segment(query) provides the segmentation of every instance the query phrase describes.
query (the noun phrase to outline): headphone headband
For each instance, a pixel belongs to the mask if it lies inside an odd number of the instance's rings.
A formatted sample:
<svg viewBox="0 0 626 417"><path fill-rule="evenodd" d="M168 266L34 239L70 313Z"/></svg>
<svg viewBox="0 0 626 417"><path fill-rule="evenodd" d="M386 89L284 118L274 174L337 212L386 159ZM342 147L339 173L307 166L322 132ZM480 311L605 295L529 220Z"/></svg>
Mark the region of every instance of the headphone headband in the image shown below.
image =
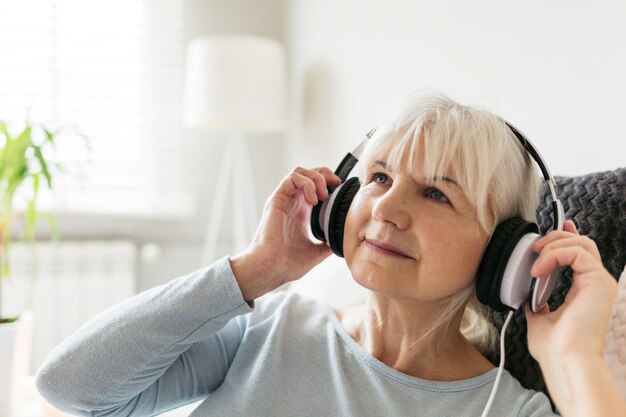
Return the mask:
<svg viewBox="0 0 626 417"><path fill-rule="evenodd" d="M528 138L518 129L510 123L504 120L504 122L507 126L513 133L517 139L518 139L522 146L535 161L536 161L540 168L544 178L547 181L553 181L552 176L545 162L539 153L536 148Z"/></svg>
<svg viewBox="0 0 626 417"><path fill-rule="evenodd" d="M553 230L561 230L564 222L564 210L561 202L558 198L556 192L556 181L549 170L545 161L537 149L528 138L522 132L509 122L504 121L508 128L510 129L526 151L535 161L539 167L550 192L552 200L553 222Z"/></svg>

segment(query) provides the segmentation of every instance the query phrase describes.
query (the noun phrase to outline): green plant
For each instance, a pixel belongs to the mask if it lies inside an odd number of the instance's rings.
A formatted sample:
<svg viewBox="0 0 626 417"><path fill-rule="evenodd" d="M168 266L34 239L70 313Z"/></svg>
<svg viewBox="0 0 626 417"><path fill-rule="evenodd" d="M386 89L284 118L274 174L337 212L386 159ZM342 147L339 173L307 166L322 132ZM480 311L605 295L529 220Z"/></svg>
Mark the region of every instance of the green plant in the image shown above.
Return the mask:
<svg viewBox="0 0 626 417"><path fill-rule="evenodd" d="M55 146L55 137L58 133L38 124L34 124L27 120L19 134L13 135L9 132L8 124L0 120L0 323L13 321L18 317L2 317L2 281L11 275L8 255L12 237L12 226L17 219L22 220L23 230L20 238L32 245L35 243L35 227L38 219L41 215L47 219L53 238L58 238L58 232L54 219L51 215L37 211L37 199L41 181L44 180L48 188L53 189L53 173L62 168L59 164L50 162L48 158L48 149ZM30 188L26 203L26 210L22 213L15 213L14 208L14 198L19 190Z"/></svg>

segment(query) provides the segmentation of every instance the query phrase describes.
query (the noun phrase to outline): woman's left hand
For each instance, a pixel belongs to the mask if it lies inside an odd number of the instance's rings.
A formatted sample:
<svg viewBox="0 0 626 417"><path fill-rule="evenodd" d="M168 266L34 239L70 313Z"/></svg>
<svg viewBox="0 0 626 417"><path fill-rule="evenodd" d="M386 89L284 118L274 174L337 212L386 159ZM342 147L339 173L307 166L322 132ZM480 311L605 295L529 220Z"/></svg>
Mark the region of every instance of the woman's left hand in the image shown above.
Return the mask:
<svg viewBox="0 0 626 417"><path fill-rule="evenodd" d="M541 363L557 355L561 357L568 355L590 355L602 358L604 354L605 335L617 290L617 282L604 267L595 242L588 238L579 234L573 222L569 220L565 222L563 231L552 231L535 243L534 250L540 254L531 270L532 275L538 277L545 276L558 266L563 267L569 266L573 270L571 287L565 298L564 303L552 312L547 305L541 311L534 313L526 305L526 316L528 324L528 340L529 350L533 357Z"/></svg>

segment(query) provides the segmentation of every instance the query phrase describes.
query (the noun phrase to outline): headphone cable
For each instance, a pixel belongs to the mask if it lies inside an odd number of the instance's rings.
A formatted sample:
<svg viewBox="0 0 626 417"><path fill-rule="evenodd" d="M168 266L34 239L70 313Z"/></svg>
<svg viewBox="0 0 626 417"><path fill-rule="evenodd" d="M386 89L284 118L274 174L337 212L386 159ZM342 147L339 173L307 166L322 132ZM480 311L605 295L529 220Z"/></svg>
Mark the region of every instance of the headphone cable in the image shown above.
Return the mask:
<svg viewBox="0 0 626 417"><path fill-rule="evenodd" d="M498 370L494 384L488 400L481 417L487 417L493 403L500 381L501 376L504 368L505 358L505 333L509 323L513 315L514 311L512 309L507 316L504 323L500 333L500 361Z"/></svg>

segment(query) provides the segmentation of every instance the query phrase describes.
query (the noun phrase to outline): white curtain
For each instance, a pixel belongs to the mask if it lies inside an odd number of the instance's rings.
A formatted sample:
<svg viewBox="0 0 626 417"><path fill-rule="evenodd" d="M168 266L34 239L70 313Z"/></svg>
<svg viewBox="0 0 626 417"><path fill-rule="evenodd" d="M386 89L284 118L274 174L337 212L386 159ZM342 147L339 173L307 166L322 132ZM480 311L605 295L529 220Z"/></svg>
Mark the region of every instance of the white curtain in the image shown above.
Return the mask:
<svg viewBox="0 0 626 417"><path fill-rule="evenodd" d="M83 138L71 133L59 136L54 158L64 164L68 173L57 177L55 194L41 194L41 208L55 212L109 214L183 218L193 214L195 203L190 182L191 176L185 166L185 143L180 121L181 117L183 58L183 0L18 0L0 0L0 118L17 129L27 116L34 122L42 122L52 126L74 126L88 138L92 152L88 152Z"/></svg>

